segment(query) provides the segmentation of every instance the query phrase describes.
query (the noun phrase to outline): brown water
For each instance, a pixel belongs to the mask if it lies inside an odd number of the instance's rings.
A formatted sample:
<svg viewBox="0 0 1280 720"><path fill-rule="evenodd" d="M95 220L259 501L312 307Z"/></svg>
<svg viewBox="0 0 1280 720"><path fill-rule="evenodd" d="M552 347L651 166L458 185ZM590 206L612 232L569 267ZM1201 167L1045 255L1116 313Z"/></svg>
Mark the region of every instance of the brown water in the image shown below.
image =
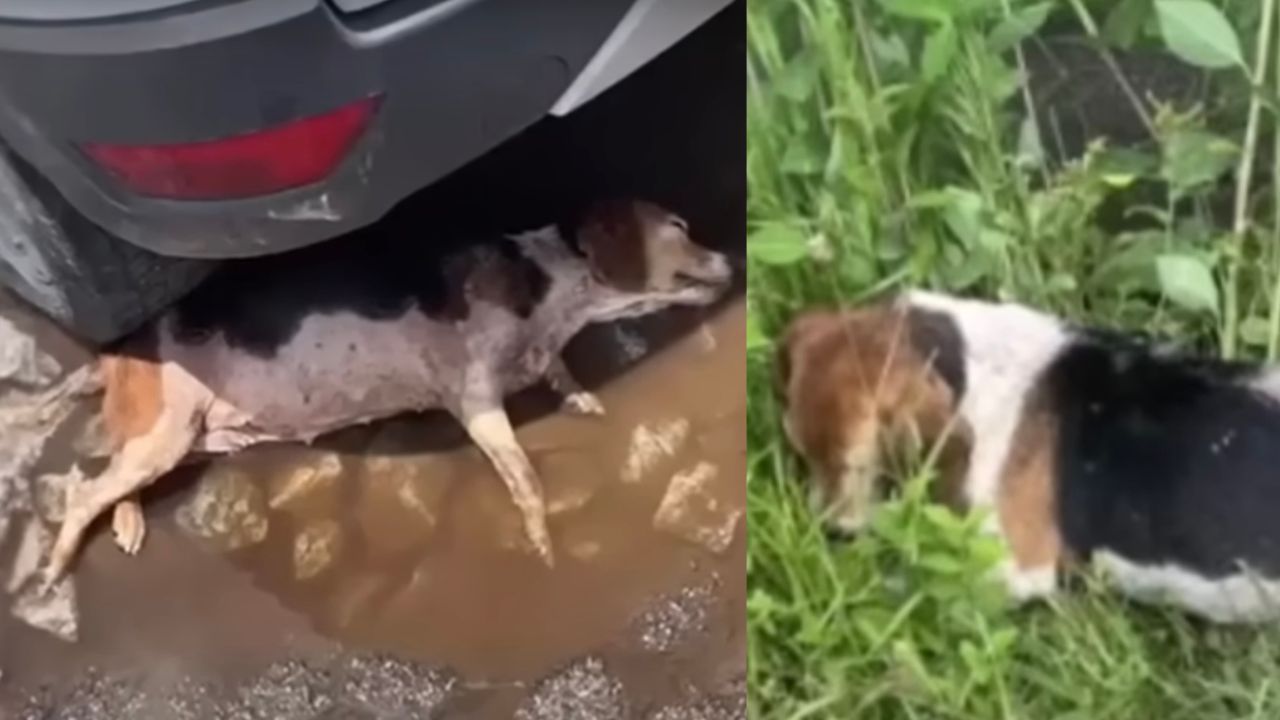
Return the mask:
<svg viewBox="0 0 1280 720"><path fill-rule="evenodd" d="M631 696L655 703L721 684L745 671L745 427L744 308L740 299L706 317L682 313L627 327L592 329L571 346L568 363L588 382L612 378L595 389L608 411L605 417L575 417L554 411L554 398L536 389L511 403L521 439L546 483L557 565L549 570L527 549L519 517L499 479L448 417L407 417L339 433L310 446L265 446L172 474L146 500L152 531L139 558L125 558L99 533L77 567L82 609L82 641L69 646L0 620L0 662L13 686L69 675L88 665L146 673L149 683L190 676L225 677L247 672L287 655L317 653L334 647L381 651L453 669L474 697L458 706L478 717L508 717L536 680L589 652L601 657ZM654 518L676 474L688 479L689 496L669 498L662 522ZM658 345L685 328L678 339L619 373L648 344Z"/></svg>

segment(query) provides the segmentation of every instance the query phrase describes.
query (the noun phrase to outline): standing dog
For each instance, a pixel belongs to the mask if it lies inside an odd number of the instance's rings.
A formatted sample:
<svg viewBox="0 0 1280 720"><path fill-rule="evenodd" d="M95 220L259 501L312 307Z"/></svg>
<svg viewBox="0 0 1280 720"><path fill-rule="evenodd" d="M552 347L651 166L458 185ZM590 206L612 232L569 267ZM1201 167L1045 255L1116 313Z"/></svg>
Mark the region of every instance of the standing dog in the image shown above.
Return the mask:
<svg viewBox="0 0 1280 720"><path fill-rule="evenodd" d="M837 528L853 532L865 526L875 500L884 447L914 434L938 450L941 498L958 509L981 508L1010 553L1002 574L1014 598L1024 599L1054 592L1060 570L1076 562L1097 562L1120 590L1138 600L1165 601L1220 623L1280 618L1280 370L1192 359L1115 334L1074 327L1029 308L912 291L894 300L844 312L810 311L792 322L780 349L786 433L814 471L813 501Z"/></svg>
<svg viewBox="0 0 1280 720"><path fill-rule="evenodd" d="M137 553L146 531L136 493L179 464L190 452L229 453L263 441L309 440L335 429L405 412L444 407L459 420L501 476L523 516L526 532L544 561L553 562L540 483L503 410L503 397L544 379L565 398L567 408L584 413L603 413L598 401L575 382L559 356L566 343L587 324L646 314L669 306L710 304L730 285L732 272L726 257L691 242L685 220L648 202L601 203L565 234L554 226L442 253L418 245L407 251L373 241L353 247L328 244L294 255L232 267L203 286L149 328L99 359L105 389L104 418L116 450L101 477L69 487L64 521L50 557L49 581L62 577L91 521L113 505L115 542L127 553Z"/></svg>

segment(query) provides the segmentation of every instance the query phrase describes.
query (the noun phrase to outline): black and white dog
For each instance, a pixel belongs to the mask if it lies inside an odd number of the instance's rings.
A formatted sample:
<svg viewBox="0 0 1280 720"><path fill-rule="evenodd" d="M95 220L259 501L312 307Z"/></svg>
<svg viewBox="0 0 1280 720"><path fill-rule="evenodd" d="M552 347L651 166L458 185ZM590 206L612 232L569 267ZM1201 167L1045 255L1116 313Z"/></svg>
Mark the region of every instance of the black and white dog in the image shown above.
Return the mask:
<svg viewBox="0 0 1280 720"><path fill-rule="evenodd" d="M432 254L424 239L418 255L376 244L353 253L320 246L298 256L235 266L208 282L153 325L100 357L105 421L116 450L101 477L69 487L64 520L46 574L50 584L63 575L91 521L112 506L116 544L130 554L138 551L146 530L136 493L194 453L229 453L263 441L310 440L326 432L407 411L441 408L451 411L490 460L522 512L531 543L549 565L553 558L540 483L504 412L504 397L544 379L564 396L567 409L584 413L603 413L598 400L578 386L559 356L566 343L587 324L646 314L673 305L708 305L730 286L733 272L725 256L693 243L685 220L655 205L633 200L598 204L565 234L555 226Z"/></svg>
<svg viewBox="0 0 1280 720"><path fill-rule="evenodd" d="M983 508L1010 555L1002 574L1013 596L1023 599L1055 592L1061 569L1079 561L1098 564L1119 590L1139 600L1166 601L1218 622L1245 622L1280 617L1280 370L1193 359L1115 334L1079 328L1025 306L967 300L926 292L910 292L888 301L846 311L810 311L792 322L779 353L787 434L814 471L813 500L836 528L852 532L864 526L878 496L884 445L912 436L937 445L941 499L958 508Z"/></svg>

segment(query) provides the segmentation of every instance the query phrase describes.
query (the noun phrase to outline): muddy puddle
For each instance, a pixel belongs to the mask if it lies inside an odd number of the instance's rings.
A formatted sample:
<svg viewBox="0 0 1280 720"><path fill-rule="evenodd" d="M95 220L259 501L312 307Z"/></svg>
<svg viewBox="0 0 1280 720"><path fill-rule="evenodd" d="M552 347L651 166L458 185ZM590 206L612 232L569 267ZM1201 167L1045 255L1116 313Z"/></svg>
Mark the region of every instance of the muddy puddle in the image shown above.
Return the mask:
<svg viewBox="0 0 1280 720"><path fill-rule="evenodd" d="M739 299L705 315L678 312L648 321L588 330L571 345L567 360L608 409L604 417L578 417L556 412L551 394L538 388L511 401L518 434L545 483L557 566L547 569L525 543L519 516L500 481L450 418L432 415L399 418L326 437L313 446L271 445L176 471L145 498L151 531L140 557L121 556L100 529L77 567L82 640L70 646L7 619L0 621L0 709L74 704L97 693L99 712L65 717L186 717L178 708L213 703L190 717L711 718L746 717L740 691L745 669L745 428L744 307ZM148 694L166 697L163 711L126 704Z"/></svg>

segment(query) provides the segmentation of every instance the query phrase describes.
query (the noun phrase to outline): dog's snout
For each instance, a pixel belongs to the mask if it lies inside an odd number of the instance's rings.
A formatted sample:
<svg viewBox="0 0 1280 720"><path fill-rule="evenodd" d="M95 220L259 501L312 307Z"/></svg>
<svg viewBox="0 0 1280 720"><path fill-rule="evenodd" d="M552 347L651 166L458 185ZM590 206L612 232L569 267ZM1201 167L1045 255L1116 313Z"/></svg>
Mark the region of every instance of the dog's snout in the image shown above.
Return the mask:
<svg viewBox="0 0 1280 720"><path fill-rule="evenodd" d="M681 270L680 274L690 279L717 286L727 285L732 281L734 270L728 258L722 254L710 251L703 251L695 256L694 260Z"/></svg>

